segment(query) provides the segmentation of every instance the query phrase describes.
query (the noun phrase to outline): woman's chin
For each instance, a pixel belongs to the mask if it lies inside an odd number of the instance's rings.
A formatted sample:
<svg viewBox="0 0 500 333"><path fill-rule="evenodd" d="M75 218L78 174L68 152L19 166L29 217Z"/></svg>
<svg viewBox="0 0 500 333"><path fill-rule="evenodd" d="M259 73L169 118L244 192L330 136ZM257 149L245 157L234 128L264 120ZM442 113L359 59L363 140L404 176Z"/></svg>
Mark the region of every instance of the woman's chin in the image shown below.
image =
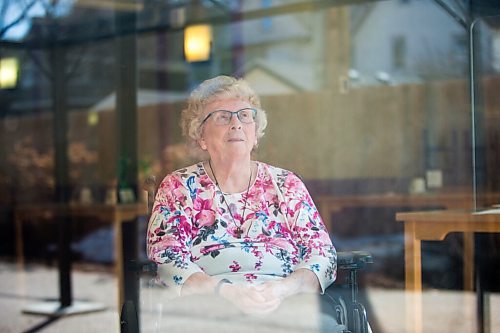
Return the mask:
<svg viewBox="0 0 500 333"><path fill-rule="evenodd" d="M241 143L233 144L229 144L228 143L227 148L225 151L226 154L234 155L235 157L244 156L249 156L250 152L251 152L246 145L240 142Z"/></svg>

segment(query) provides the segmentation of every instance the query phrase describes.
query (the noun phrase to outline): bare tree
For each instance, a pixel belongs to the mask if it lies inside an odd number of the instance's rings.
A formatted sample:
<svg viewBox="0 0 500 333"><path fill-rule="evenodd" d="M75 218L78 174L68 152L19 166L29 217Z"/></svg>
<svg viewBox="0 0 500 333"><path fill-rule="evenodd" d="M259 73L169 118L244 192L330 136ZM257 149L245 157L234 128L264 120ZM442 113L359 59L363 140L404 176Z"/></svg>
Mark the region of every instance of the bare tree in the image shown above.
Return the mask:
<svg viewBox="0 0 500 333"><path fill-rule="evenodd" d="M0 13L0 38L3 38L6 33L12 28L27 18L28 14L31 9L39 0L31 0L27 1L23 0L17 0L13 1L9 0L4 0L1 2ZM10 8L12 13L12 7L18 7L19 11L11 20L7 15Z"/></svg>

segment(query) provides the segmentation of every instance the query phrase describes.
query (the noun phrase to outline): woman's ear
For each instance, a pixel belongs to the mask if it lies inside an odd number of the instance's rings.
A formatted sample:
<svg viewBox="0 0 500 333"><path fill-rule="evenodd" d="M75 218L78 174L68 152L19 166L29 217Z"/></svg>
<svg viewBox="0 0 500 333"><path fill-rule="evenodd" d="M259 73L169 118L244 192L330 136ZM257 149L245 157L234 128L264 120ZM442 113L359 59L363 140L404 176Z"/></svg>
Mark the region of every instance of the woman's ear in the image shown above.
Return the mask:
<svg viewBox="0 0 500 333"><path fill-rule="evenodd" d="M207 150L207 146L205 141L203 137L199 139L198 142L198 143L202 150Z"/></svg>

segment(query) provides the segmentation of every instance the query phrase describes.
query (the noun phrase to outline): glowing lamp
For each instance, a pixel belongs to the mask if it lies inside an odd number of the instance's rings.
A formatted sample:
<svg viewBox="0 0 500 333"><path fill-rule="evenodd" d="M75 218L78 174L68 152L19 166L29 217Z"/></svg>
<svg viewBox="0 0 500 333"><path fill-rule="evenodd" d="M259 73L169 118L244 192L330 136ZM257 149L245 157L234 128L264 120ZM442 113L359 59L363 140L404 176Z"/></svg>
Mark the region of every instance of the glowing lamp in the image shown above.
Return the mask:
<svg viewBox="0 0 500 333"><path fill-rule="evenodd" d="M188 62L198 62L205 61L209 60L210 56L212 36L212 29L210 25L193 25L185 28L184 35L184 51L185 57Z"/></svg>
<svg viewBox="0 0 500 333"><path fill-rule="evenodd" d="M8 89L13 88L17 85L19 68L19 62L17 58L4 58L0 60L0 89Z"/></svg>

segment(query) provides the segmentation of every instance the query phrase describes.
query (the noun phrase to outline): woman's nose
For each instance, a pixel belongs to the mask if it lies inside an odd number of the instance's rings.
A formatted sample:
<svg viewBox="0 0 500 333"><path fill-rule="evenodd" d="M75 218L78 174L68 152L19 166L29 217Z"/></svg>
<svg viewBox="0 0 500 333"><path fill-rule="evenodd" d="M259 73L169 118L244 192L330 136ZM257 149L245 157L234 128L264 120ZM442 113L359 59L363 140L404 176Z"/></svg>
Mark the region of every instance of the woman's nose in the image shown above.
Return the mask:
<svg viewBox="0 0 500 333"><path fill-rule="evenodd" d="M240 129L242 128L242 124L240 120L239 119L236 114L232 114L231 120L230 123L231 129Z"/></svg>

